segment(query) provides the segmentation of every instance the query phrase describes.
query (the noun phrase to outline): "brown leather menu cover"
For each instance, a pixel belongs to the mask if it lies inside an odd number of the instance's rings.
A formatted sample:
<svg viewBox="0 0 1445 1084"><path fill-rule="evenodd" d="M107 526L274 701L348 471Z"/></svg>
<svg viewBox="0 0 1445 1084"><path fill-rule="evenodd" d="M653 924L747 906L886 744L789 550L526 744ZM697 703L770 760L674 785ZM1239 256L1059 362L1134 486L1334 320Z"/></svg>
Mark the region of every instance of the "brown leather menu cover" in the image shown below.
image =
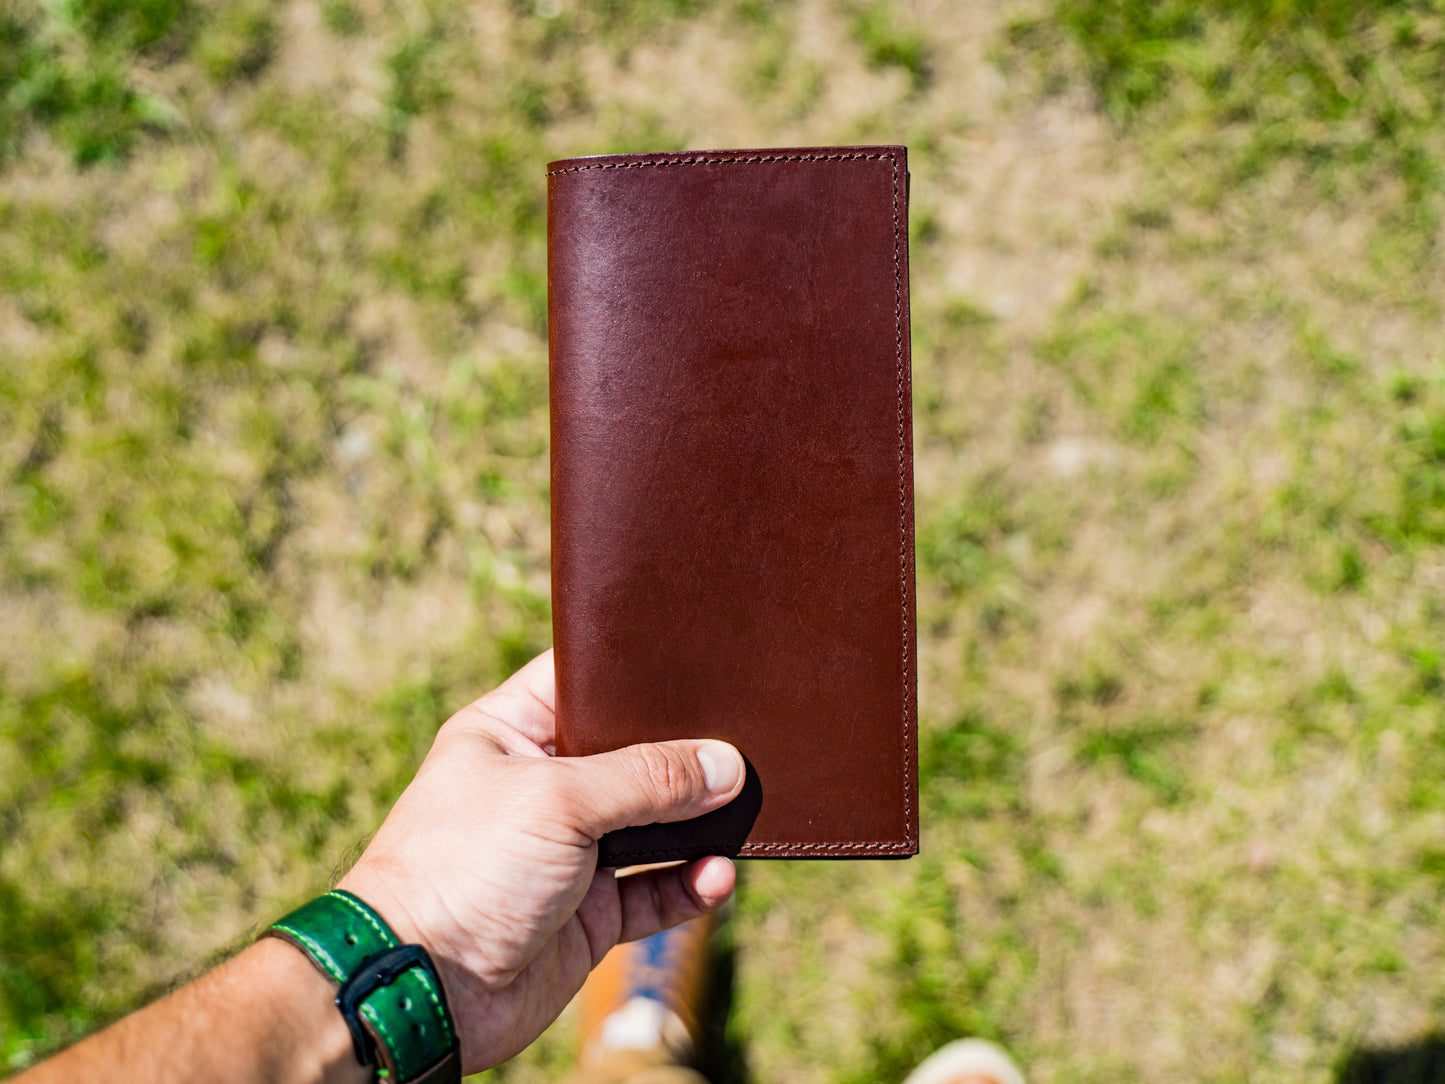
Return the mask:
<svg viewBox="0 0 1445 1084"><path fill-rule="evenodd" d="M906 150L896 145L626 155L558 161L548 168L552 564L558 755L583 755L644 741L710 736L733 741L749 762L745 792L729 806L693 821L625 829L602 840L602 864L624 865L719 853L752 857L883 857L917 853L916 699Z"/></svg>

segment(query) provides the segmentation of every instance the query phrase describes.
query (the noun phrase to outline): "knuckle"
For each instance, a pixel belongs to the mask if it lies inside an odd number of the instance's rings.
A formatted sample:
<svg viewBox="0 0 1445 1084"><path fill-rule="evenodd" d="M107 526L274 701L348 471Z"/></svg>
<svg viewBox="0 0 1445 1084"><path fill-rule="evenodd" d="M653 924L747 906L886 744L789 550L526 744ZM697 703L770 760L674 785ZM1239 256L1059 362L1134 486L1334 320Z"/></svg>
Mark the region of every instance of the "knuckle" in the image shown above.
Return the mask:
<svg viewBox="0 0 1445 1084"><path fill-rule="evenodd" d="M637 748L638 770L647 786L654 791L668 799L679 800L689 796L692 789L691 772L683 754L670 747L658 745L642 745Z"/></svg>

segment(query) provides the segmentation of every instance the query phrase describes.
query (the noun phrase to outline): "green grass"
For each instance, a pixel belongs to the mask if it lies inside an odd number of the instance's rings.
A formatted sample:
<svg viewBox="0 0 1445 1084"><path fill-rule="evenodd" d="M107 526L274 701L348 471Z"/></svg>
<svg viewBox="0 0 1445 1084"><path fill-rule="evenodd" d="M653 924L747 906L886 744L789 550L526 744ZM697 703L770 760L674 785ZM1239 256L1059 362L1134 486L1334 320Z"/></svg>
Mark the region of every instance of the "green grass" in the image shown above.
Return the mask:
<svg viewBox="0 0 1445 1084"><path fill-rule="evenodd" d="M613 150L905 141L910 152L924 855L908 863L750 863L726 933L737 967L728 1037L757 1081L895 1081L935 1045L966 1031L1007 1041L1037 1080L1338 1080L1439 1033L1445 713L1445 375L1439 355L1445 15L1429 3L1108 4L1077 0L1006 6L652 0L618 3L97 0L47 5L18 0L0 9L0 691L0 1067L20 1068L190 974L329 882L406 782L442 718L548 644L545 162ZM521 1084L558 1078L572 1041L566 1017L536 1048L487 1078Z"/></svg>
<svg viewBox="0 0 1445 1084"><path fill-rule="evenodd" d="M904 73L913 88L919 89L926 85L930 76L927 39L918 28L900 25L899 15L888 3L872 0L858 6L853 22L853 37L862 48L867 64L876 69L896 68Z"/></svg>
<svg viewBox="0 0 1445 1084"><path fill-rule="evenodd" d="M93 0L44 6L15 0L0 15L0 156L13 157L33 128L48 128L82 166L116 159L128 152L142 132L164 129L174 118L164 102L142 90L131 76L130 65L140 57L162 60L185 47L196 13L185 0Z"/></svg>

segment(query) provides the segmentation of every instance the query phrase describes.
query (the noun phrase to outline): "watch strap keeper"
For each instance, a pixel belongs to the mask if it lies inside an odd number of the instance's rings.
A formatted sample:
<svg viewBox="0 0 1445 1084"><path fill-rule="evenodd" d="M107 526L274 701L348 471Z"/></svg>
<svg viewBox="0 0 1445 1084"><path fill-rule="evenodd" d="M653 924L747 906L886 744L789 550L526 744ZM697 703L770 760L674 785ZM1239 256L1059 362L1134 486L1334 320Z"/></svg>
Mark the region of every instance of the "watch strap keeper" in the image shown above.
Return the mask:
<svg viewBox="0 0 1445 1084"><path fill-rule="evenodd" d="M265 932L294 944L338 990L336 1002L351 1032L359 1063L377 1067L377 1079L400 1084L452 1084L461 1080L460 1046L443 987L431 958L421 945L403 945L379 914L352 893L335 889L306 904L276 922Z"/></svg>

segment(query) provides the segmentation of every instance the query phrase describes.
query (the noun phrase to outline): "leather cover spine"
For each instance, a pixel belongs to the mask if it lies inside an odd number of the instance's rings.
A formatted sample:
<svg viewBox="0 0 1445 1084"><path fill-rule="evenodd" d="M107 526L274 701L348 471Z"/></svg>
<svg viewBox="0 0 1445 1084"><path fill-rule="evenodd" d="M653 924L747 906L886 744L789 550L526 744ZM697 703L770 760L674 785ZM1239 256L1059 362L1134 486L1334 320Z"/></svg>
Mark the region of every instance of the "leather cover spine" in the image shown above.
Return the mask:
<svg viewBox="0 0 1445 1084"><path fill-rule="evenodd" d="M906 150L896 145L625 155L555 162L548 169L553 610L559 755L584 755L642 741L715 736L736 743L750 763L744 794L729 807L694 821L624 829L602 840L602 864L623 865L720 853L753 857L883 857L916 854L918 841L912 462Z"/></svg>

